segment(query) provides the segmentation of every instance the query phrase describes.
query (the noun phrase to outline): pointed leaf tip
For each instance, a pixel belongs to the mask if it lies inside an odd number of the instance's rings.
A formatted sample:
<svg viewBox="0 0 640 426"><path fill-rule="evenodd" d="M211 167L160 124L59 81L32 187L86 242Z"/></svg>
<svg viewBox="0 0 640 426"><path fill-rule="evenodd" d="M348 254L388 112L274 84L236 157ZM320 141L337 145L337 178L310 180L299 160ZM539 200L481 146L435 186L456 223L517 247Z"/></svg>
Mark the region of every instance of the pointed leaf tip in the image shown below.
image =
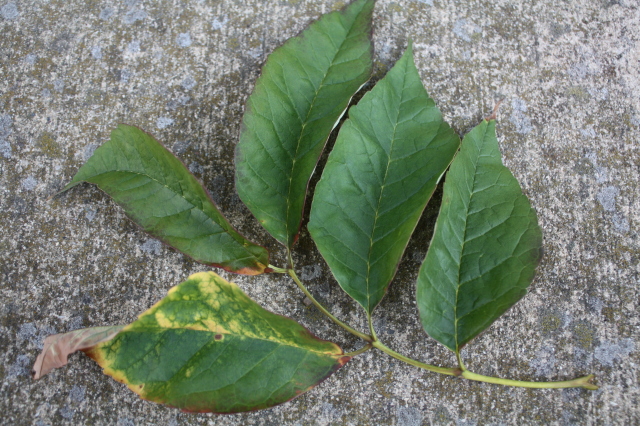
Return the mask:
<svg viewBox="0 0 640 426"><path fill-rule="evenodd" d="M218 209L207 191L185 165L150 135L135 127L122 124L112 131L110 140L97 149L91 158L80 169L63 191L83 182L94 183L124 209L127 216L151 235L201 263L222 268L232 272L251 275L263 273L268 264L269 255L266 249L248 240L236 231Z"/></svg>
<svg viewBox="0 0 640 426"><path fill-rule="evenodd" d="M443 200L427 255L420 269L417 285L417 301L423 327L428 334L455 352L489 326L524 295L533 278L541 256L542 238L535 211L515 178L502 162L495 131L495 121L483 121L465 137L460 151L451 165L444 184Z"/></svg>
<svg viewBox="0 0 640 426"><path fill-rule="evenodd" d="M77 330L66 333L51 335L45 338L43 348L41 352L37 357L32 370L33 378L35 381L47 374L54 369L61 367L67 364L69 355L80 350L87 350L102 342L110 340L118 334L125 326L108 326L106 327L99 327Z"/></svg>
<svg viewBox="0 0 640 426"><path fill-rule="evenodd" d="M357 0L341 10L324 15L296 37L291 38L268 57L253 91L247 102L240 138L236 151L236 185L239 196L265 229L277 240L290 249L297 241L309 180L329 136L346 109L351 98L370 77L372 67L371 18L375 2L370 0Z"/></svg>
<svg viewBox="0 0 640 426"><path fill-rule="evenodd" d="M422 84L409 47L386 76L349 111L349 119L343 124L315 192L308 228L312 237L341 287L370 313L384 296L411 235L440 178L451 161L459 145L459 137L442 119L440 112Z"/></svg>

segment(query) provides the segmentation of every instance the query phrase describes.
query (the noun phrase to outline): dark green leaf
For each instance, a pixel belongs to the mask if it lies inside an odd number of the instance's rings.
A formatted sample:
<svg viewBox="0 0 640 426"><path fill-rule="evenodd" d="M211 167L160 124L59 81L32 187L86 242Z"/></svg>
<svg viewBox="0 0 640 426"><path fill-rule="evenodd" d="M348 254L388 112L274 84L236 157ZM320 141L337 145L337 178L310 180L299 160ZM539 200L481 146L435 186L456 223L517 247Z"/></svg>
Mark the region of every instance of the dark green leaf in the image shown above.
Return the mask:
<svg viewBox="0 0 640 426"><path fill-rule="evenodd" d="M239 196L268 232L290 249L298 235L309 180L329 135L344 112L352 96L369 78L371 70L371 18L374 0L357 0L343 10L325 15L298 36L290 39L270 55L247 103L240 140L236 152L236 183Z"/></svg>
<svg viewBox="0 0 640 426"><path fill-rule="evenodd" d="M452 159L459 145L459 138L442 119L439 111L423 86L413 61L411 45L389 73L349 111L349 118L342 127L321 179L316 188L308 228L321 253L329 265L340 286L370 313L383 297L414 229L439 180Z"/></svg>
<svg viewBox="0 0 640 426"><path fill-rule="evenodd" d="M541 255L542 237L535 211L510 171L503 165L495 133L495 120L482 122L464 138L461 150L452 164L446 178L442 205L428 253L420 271L417 286L417 301L423 326L427 333L453 351L458 351L461 347L488 327L504 312L523 296L532 280Z"/></svg>
<svg viewBox="0 0 640 426"><path fill-rule="evenodd" d="M263 248L247 240L234 229L216 207L209 194L181 162L152 137L136 127L120 125L111 133L111 139L95 151L94 155L82 166L73 179L63 190L64 191L84 181L96 184L122 206L128 216L150 234L202 263L221 267L230 271L251 275L263 273L268 264L268 252Z"/></svg>
<svg viewBox="0 0 640 426"><path fill-rule="evenodd" d="M100 344L86 352L104 368L105 373L126 384L143 398L188 411L201 412L232 413L266 408L290 400L313 387L344 365L349 359L337 345L317 338L295 321L265 310L250 299L234 284L226 281L212 272L194 274L186 281L170 290L167 296L119 333L114 339Z"/></svg>

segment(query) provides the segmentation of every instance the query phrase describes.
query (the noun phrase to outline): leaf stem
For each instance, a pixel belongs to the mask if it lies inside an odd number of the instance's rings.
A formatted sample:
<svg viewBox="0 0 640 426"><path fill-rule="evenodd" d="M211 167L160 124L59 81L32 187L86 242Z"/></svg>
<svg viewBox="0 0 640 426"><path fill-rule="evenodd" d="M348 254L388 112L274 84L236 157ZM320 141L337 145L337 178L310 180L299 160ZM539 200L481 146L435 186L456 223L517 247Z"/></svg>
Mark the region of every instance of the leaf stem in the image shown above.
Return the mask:
<svg viewBox="0 0 640 426"><path fill-rule="evenodd" d="M371 344L376 348L397 359L406 363L422 369L437 373L448 375L456 376L460 376L462 372L459 368L455 368L439 367L423 363L419 361L409 358L394 351L389 348L383 344L380 340L376 340Z"/></svg>
<svg viewBox="0 0 640 426"><path fill-rule="evenodd" d="M379 340L378 339L373 325L372 318L372 317L370 313L367 313L368 322L369 330L374 342Z"/></svg>
<svg viewBox="0 0 640 426"><path fill-rule="evenodd" d="M482 375L469 371L464 364L461 356L460 351L456 351L456 355L460 369L462 372L461 377L470 380L509 386L531 388L550 388L554 389L563 388L573 388L580 387L591 390L597 390L599 387L590 381L596 377L593 374L571 380L550 382L535 382L514 380Z"/></svg>
<svg viewBox="0 0 640 426"><path fill-rule="evenodd" d="M458 362L459 368L463 371L467 371L467 370L461 357L460 351L458 350L454 353L456 353L456 357Z"/></svg>
<svg viewBox="0 0 640 426"><path fill-rule="evenodd" d="M424 363L405 356L389 348L378 339L373 325L372 316L367 314L369 330L372 335L367 335L356 330L332 315L323 305L318 302L302 283L293 269L293 261L289 252L289 270L270 266L276 273L287 273L307 297L318 309L335 323L350 333L368 342L363 348L344 355L353 357L374 348L378 349L392 357L411 365L432 372L463 378L469 380L516 387L547 389L572 388L582 388L595 391L599 387L591 382L595 378L593 374L571 380L551 382L539 382L523 381L486 376L469 371L465 366L458 350L456 356L459 366L458 368L439 367Z"/></svg>
<svg viewBox="0 0 640 426"><path fill-rule="evenodd" d="M337 318L326 309L323 305L318 302L302 283L297 276L293 268L287 270L290 277L295 281L298 286L307 297L316 307L318 309L335 323L350 333L368 342L372 342L373 338L370 336L360 332L351 327ZM290 265L292 265L292 261L290 259Z"/></svg>
<svg viewBox="0 0 640 426"><path fill-rule="evenodd" d="M414 366L430 371L447 375L459 376L463 372L459 369L456 369L443 367L439 367L423 363L400 354L392 350L386 346L378 339L374 328L371 314L367 313L369 328L373 339L372 346L399 360Z"/></svg>
<svg viewBox="0 0 640 426"><path fill-rule="evenodd" d="M288 273L288 269L284 268L280 268L270 264L267 266L273 271L271 272L278 273L286 274Z"/></svg>
<svg viewBox="0 0 640 426"><path fill-rule="evenodd" d="M576 388L580 387L586 389L593 390L597 390L599 387L590 381L596 377L592 374L571 380L551 382L534 382L505 379L477 374L467 370L463 370L461 376L463 378L470 380L496 384L516 387L535 388L549 388L553 389L566 388Z"/></svg>
<svg viewBox="0 0 640 426"><path fill-rule="evenodd" d="M365 352L369 350L373 347L372 343L368 343L363 347L355 351L343 354L346 356L353 357Z"/></svg>

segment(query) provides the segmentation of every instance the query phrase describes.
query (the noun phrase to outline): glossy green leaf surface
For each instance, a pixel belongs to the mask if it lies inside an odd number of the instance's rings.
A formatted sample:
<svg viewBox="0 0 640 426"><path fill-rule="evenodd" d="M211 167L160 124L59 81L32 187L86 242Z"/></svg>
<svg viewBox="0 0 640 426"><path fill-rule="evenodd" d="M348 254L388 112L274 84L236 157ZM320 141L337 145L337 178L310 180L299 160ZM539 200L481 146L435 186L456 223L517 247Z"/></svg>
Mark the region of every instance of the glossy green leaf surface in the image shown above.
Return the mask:
<svg viewBox="0 0 640 426"><path fill-rule="evenodd" d="M253 275L263 273L268 264L268 252L264 248L249 241L235 230L217 208L207 191L179 160L152 137L136 127L120 124L111 134L110 140L96 150L92 157L80 169L63 191L84 181L96 184L119 204L130 218L153 236L202 263L223 268L233 272Z"/></svg>
<svg viewBox="0 0 640 426"><path fill-rule="evenodd" d="M417 301L423 326L428 334L455 352L488 327L503 313L523 296L532 280L541 256L542 238L535 211L515 178L502 162L495 131L495 120L482 122L464 138L461 149L452 164L445 181L443 199L433 238L419 274L417 285Z"/></svg>
<svg viewBox="0 0 640 426"><path fill-rule="evenodd" d="M370 313L383 297L414 229L439 180L451 161L459 145L459 138L442 119L440 112L425 90L413 61L412 50L410 45L404 55L389 72L358 104L349 110L349 118L342 127L321 178L316 188L308 226L310 233L341 287Z"/></svg>
<svg viewBox="0 0 640 426"><path fill-rule="evenodd" d="M103 367L105 373L122 382L145 399L194 412L232 413L266 408L289 400L310 389L336 371L350 359L337 345L317 338L295 321L267 311L246 296L236 285L225 280L213 272L194 274L186 281L170 290L168 295L123 330L112 340L100 344L86 352Z"/></svg>
<svg viewBox="0 0 640 426"><path fill-rule="evenodd" d="M372 66L371 17L375 2L371 0L357 0L342 10L324 15L298 36L290 39L269 56L247 104L240 139L236 151L236 185L239 196L267 231L289 249L295 243L300 227L309 179L317 163L328 137L347 107L350 99L369 78Z"/></svg>

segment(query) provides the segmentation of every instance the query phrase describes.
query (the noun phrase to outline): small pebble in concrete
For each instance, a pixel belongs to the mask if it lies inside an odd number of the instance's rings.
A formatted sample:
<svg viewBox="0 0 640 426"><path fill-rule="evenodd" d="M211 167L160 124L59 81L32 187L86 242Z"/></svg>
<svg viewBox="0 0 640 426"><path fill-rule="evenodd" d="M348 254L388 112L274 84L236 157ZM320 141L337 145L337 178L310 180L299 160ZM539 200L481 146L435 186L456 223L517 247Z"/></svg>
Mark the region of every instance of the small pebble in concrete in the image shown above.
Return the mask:
<svg viewBox="0 0 640 426"><path fill-rule="evenodd" d="M144 10L138 9L132 9L126 13L123 19L123 23L124 23L128 25L134 24L135 22L144 20L147 16L147 14Z"/></svg>
<svg viewBox="0 0 640 426"><path fill-rule="evenodd" d="M36 64L35 63L37 59L37 55L30 53L25 58L25 62L30 65Z"/></svg>
<svg viewBox="0 0 640 426"><path fill-rule="evenodd" d="M60 93L62 93L64 89L65 85L65 83L62 79L58 79L54 81L54 90Z"/></svg>
<svg viewBox="0 0 640 426"><path fill-rule="evenodd" d="M5 158L12 158L12 149L10 144L7 139L12 133L12 117L7 114L0 114L0 155Z"/></svg>
<svg viewBox="0 0 640 426"><path fill-rule="evenodd" d="M92 221L95 217L97 213L97 208L93 207L85 207L85 216L88 221Z"/></svg>
<svg viewBox="0 0 640 426"><path fill-rule="evenodd" d="M188 76L182 81L181 85L185 90L189 90L193 89L196 85L197 84L195 79L193 77L189 76Z"/></svg>
<svg viewBox="0 0 640 426"><path fill-rule="evenodd" d="M130 53L136 53L140 52L140 42L138 41L131 41L127 46L127 51Z"/></svg>
<svg viewBox="0 0 640 426"><path fill-rule="evenodd" d="M458 37L463 40L467 42L471 41L474 34L477 34L481 32L481 28L477 25L471 22L466 19L462 18L457 20L454 25L453 29L453 33Z"/></svg>
<svg viewBox="0 0 640 426"><path fill-rule="evenodd" d="M63 406L59 411L60 416L68 420L72 419L76 411L68 406Z"/></svg>
<svg viewBox="0 0 640 426"><path fill-rule="evenodd" d="M219 30L223 28L227 23L229 19L225 16L219 18L215 18L212 23L212 29L215 30Z"/></svg>
<svg viewBox="0 0 640 426"><path fill-rule="evenodd" d="M422 415L419 409L413 407L405 406L399 406L397 412L397 426L420 426L422 423Z"/></svg>
<svg viewBox="0 0 640 426"><path fill-rule="evenodd" d="M151 255L155 255L157 256L161 254L162 250L162 243L159 241L151 238L146 241L140 246L141 250Z"/></svg>
<svg viewBox="0 0 640 426"><path fill-rule="evenodd" d="M20 14L18 9L15 3L14 2L10 2L6 4L0 9L0 14L4 19L8 20L12 20L16 19L19 15Z"/></svg>
<svg viewBox="0 0 640 426"><path fill-rule="evenodd" d="M614 186L609 186L604 188L598 193L597 198L600 203L605 210L610 212L615 211L616 198L619 193L619 189Z"/></svg>
<svg viewBox="0 0 640 426"><path fill-rule="evenodd" d="M181 47L187 47L191 45L192 43L191 37L189 33L180 33L176 38L176 43Z"/></svg>
<svg viewBox="0 0 640 426"><path fill-rule="evenodd" d="M97 60L99 60L103 58L101 47L102 46L96 45L91 48L91 53L93 58Z"/></svg>
<svg viewBox="0 0 640 426"><path fill-rule="evenodd" d="M516 132L522 134L526 134L530 133L533 129L530 119L525 113L527 112L528 108L524 100L518 98L514 98L511 105L513 110L511 115L509 119L511 123L516 126Z"/></svg>
<svg viewBox="0 0 640 426"><path fill-rule="evenodd" d="M115 10L111 7L106 7L100 12L99 17L102 20L108 20L115 14Z"/></svg>
<svg viewBox="0 0 640 426"><path fill-rule="evenodd" d="M32 176L28 176L28 177L24 179L21 183L22 188L26 190L30 191L36 188L38 181Z"/></svg>
<svg viewBox="0 0 640 426"><path fill-rule="evenodd" d="M156 125L159 129L163 129L169 126L171 126L174 122L174 120L170 118L166 117L161 117L157 119Z"/></svg>
<svg viewBox="0 0 640 426"><path fill-rule="evenodd" d="M16 361L9 365L9 367L5 377L10 382L14 382L20 377L26 377L30 375L30 370L32 362L31 358L28 356L23 354L17 356Z"/></svg>
<svg viewBox="0 0 640 426"><path fill-rule="evenodd" d="M69 393L69 397L72 401L77 402L81 402L85 399L86 387L84 386L74 385Z"/></svg>
<svg viewBox="0 0 640 426"><path fill-rule="evenodd" d="M189 171L195 175L201 175L204 171L204 170L203 166L196 162L191 162L188 167Z"/></svg>
<svg viewBox="0 0 640 426"><path fill-rule="evenodd" d="M132 71L131 71L127 69L122 69L120 73L120 82L125 84L129 82L130 79L133 74Z"/></svg>

